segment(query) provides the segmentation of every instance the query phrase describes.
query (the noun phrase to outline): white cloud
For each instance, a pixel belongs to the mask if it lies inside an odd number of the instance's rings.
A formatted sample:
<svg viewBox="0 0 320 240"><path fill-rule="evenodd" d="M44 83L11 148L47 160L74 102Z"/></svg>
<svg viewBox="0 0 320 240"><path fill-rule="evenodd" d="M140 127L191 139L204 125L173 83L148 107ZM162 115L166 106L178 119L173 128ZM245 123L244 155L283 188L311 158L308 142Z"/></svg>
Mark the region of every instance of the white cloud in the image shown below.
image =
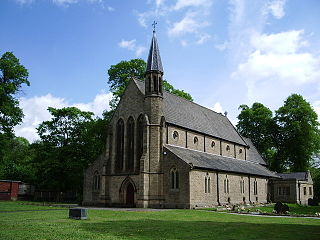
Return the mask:
<svg viewBox="0 0 320 240"><path fill-rule="evenodd" d="M212 110L218 113L224 113L224 111L220 102L216 102L213 107Z"/></svg>
<svg viewBox="0 0 320 240"><path fill-rule="evenodd" d="M25 116L23 120L23 123L15 128L15 132L17 136L21 136L26 138L30 141L33 141L39 139L36 129L41 122L51 119L51 115L47 110L48 107L60 108L73 106L77 107L83 111L89 111L93 112L97 116L101 116L104 110L109 110L109 102L112 97L112 93L105 93L101 91L95 98L92 102L86 103L79 103L71 104L66 100L62 98L55 97L50 94L44 96L28 98L20 98L20 106L23 110Z"/></svg>
<svg viewBox="0 0 320 240"><path fill-rule="evenodd" d="M140 56L145 50L146 52L146 48L142 46L136 44L136 39L132 39L134 40L122 40L122 41L118 43L119 47L127 49L131 51L134 51L136 55L136 56Z"/></svg>
<svg viewBox="0 0 320 240"><path fill-rule="evenodd" d="M196 18L196 14L193 12L188 12L182 20L174 23L171 28L168 29L168 32L169 36L174 36L172 37L181 36L187 33L197 33L199 29L200 29L209 25L210 24L206 21L200 21Z"/></svg>
<svg viewBox="0 0 320 240"><path fill-rule="evenodd" d="M210 35L204 28L210 25L210 22L208 17L211 13L210 9L213 2L213 0L179 0L175 1L155 0L149 0L148 3L152 5L148 11L142 12L135 12L139 24L144 28L151 27L151 22L155 19L159 20L162 26L166 26L168 30L167 31L169 36L176 38L181 42L185 41L180 39L186 34L188 34L188 42L191 44L202 44L206 42L210 37ZM177 15L177 11L183 15L178 22L176 18ZM185 44L182 46L186 46Z"/></svg>
<svg viewBox="0 0 320 240"><path fill-rule="evenodd" d="M197 42L197 44L201 45L202 44L208 41L211 37L211 35L207 33L203 33L202 35L201 33Z"/></svg>
<svg viewBox="0 0 320 240"><path fill-rule="evenodd" d="M314 109L318 116L318 120L320 120L320 99L319 101L315 101L312 105Z"/></svg>
<svg viewBox="0 0 320 240"><path fill-rule="evenodd" d="M303 38L304 30L293 30L289 31L272 34L260 34L256 33L252 34L251 39L251 43L252 47L259 50L264 53L287 54L295 53L301 48L308 45L308 42Z"/></svg>
<svg viewBox="0 0 320 240"><path fill-rule="evenodd" d="M183 40L180 41L181 45L184 47L188 46L188 41L183 39Z"/></svg>
<svg viewBox="0 0 320 240"><path fill-rule="evenodd" d="M207 7L211 6L212 2L212 0L177 0L177 1L174 7L172 8L175 10L179 10L183 8L190 7Z"/></svg>
<svg viewBox="0 0 320 240"><path fill-rule="evenodd" d="M308 52L301 52L300 49L308 43L303 37L303 30L298 31L291 31L268 35L264 34L254 36L252 44L255 50L249 55L245 63L239 64L237 72L233 74L234 76L239 75L243 77L245 76L250 81L256 82L267 81L269 82L274 79L288 85L295 84L299 85L316 81L320 76L320 58Z"/></svg>
<svg viewBox="0 0 320 240"><path fill-rule="evenodd" d="M221 44L217 44L216 43L215 48L221 51L223 51L227 49L228 47L228 43L229 45L228 41L226 41Z"/></svg>
<svg viewBox="0 0 320 240"><path fill-rule="evenodd" d="M270 1L267 5L267 9L275 18L280 19L285 16L284 8L285 6L286 0L272 0L274 1Z"/></svg>
<svg viewBox="0 0 320 240"><path fill-rule="evenodd" d="M108 11L112 12L116 10L112 7L110 6L107 7Z"/></svg>
<svg viewBox="0 0 320 240"><path fill-rule="evenodd" d="M16 2L22 5L26 4L30 4L35 0L16 0Z"/></svg>
<svg viewBox="0 0 320 240"><path fill-rule="evenodd" d="M61 6L67 6L71 4L77 3L79 1L77 0L53 0L53 3Z"/></svg>

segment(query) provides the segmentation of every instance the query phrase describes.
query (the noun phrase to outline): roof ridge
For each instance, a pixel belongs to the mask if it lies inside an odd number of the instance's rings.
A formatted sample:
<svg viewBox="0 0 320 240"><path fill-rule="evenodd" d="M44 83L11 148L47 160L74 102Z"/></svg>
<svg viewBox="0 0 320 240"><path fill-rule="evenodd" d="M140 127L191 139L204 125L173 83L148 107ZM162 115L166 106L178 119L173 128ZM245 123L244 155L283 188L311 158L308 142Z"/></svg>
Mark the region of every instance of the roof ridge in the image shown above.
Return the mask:
<svg viewBox="0 0 320 240"><path fill-rule="evenodd" d="M200 104L187 99L175 94L168 91L164 89L163 90L167 93L173 95L176 97L181 98L181 99L189 102L196 105L201 107L214 113L218 115L220 115L228 119L226 116L221 113L219 113L207 107L200 105ZM141 82L145 82L145 81L134 77L134 79ZM182 89L181 91L183 91ZM233 127L233 124L232 125Z"/></svg>

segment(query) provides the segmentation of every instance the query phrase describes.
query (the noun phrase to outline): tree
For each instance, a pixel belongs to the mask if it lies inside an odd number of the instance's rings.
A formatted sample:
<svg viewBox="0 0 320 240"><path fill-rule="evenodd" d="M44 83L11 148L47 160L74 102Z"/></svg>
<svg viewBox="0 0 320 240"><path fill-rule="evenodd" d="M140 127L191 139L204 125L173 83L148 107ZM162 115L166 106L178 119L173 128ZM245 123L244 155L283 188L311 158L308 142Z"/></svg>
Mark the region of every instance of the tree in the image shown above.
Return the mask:
<svg viewBox="0 0 320 240"><path fill-rule="evenodd" d="M318 117L316 113L308 102L300 95L296 94L293 94L287 98L283 106L276 111L275 121L279 127L281 139L278 141L282 144L278 145L279 151L283 153L282 160L286 162L292 171L306 171L311 166L312 160L312 155L320 151L320 137Z"/></svg>
<svg viewBox="0 0 320 240"><path fill-rule="evenodd" d="M19 59L16 58L12 52L5 52L0 59L0 116L0 134L12 134L13 128L21 122L23 117L23 113L21 108L19 108L19 102L14 95L21 89L22 84L30 85L29 81L27 80L28 76L28 72L26 68L20 64Z"/></svg>
<svg viewBox="0 0 320 240"><path fill-rule="evenodd" d="M4 151L4 156L0 164L0 179L7 179L18 180L33 183L34 177L34 169L31 164L32 158L32 153L29 148L30 144L29 144L28 140L22 137L15 137L10 139L9 139L7 143L7 147Z"/></svg>
<svg viewBox="0 0 320 240"><path fill-rule="evenodd" d="M238 116L239 121L236 127L242 136L250 138L257 149L263 156L270 165L272 161L273 155L272 147L274 143L273 138L274 123L273 119L273 115L271 110L260 103L254 103L251 108L246 105L240 105L241 112Z"/></svg>
<svg viewBox="0 0 320 240"><path fill-rule="evenodd" d="M314 198L315 198L319 200L320 200L320 168L311 168L310 171L312 177L314 190Z"/></svg>
<svg viewBox="0 0 320 240"><path fill-rule="evenodd" d="M144 81L145 70L146 66L146 62L141 59L133 59L128 61L122 61L115 65L113 65L109 68L108 73L109 76L108 83L110 86L110 90L113 94L113 98L110 102L111 109L115 109L123 93L131 78L136 78ZM176 89L166 81L164 79L164 89L174 94L182 97L188 100L193 101L191 95L181 90Z"/></svg>
<svg viewBox="0 0 320 240"><path fill-rule="evenodd" d="M276 111L275 117L272 117L272 111L259 103L254 103L251 108L246 105L240 105L241 112L238 117L239 121L237 125L238 130L243 136L251 138L253 142L268 162L270 169L276 171L281 172L289 170L294 171L305 171L311 166L312 160L312 156L320 152L320 139L319 124L317 115L308 102L300 95L293 94L288 97L283 106Z"/></svg>
<svg viewBox="0 0 320 240"><path fill-rule="evenodd" d="M49 107L48 109L52 116L52 120L41 123L37 129L40 137L42 141L31 145L35 153L34 163L37 170L37 175L39 179L40 187L52 190L63 191L73 190L81 194L82 192L83 171L87 168L88 164L94 161L101 152L104 147L106 134L106 130L103 130L106 125L103 119L92 120L93 113L82 111L74 107L70 107L59 109Z"/></svg>

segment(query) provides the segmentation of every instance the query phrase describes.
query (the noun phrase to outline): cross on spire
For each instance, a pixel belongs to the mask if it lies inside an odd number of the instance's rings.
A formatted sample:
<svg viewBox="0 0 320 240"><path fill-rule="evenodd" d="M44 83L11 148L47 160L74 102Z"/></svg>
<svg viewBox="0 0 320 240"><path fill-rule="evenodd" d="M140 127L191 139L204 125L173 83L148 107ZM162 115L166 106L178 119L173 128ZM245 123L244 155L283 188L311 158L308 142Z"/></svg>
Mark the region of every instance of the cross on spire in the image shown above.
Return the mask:
<svg viewBox="0 0 320 240"><path fill-rule="evenodd" d="M153 28L153 32L155 33L155 29L157 22L155 20L152 24Z"/></svg>

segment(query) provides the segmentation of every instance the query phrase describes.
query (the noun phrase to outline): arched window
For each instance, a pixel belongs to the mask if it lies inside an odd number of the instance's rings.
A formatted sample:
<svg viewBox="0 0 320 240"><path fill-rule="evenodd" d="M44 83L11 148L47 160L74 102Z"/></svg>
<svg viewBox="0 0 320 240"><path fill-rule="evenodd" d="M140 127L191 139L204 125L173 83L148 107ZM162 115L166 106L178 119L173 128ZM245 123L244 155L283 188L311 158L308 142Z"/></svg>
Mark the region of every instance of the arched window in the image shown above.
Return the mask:
<svg viewBox="0 0 320 240"><path fill-rule="evenodd" d="M100 176L98 172L99 171L95 171L93 178L93 190L99 190L100 188Z"/></svg>
<svg viewBox="0 0 320 240"><path fill-rule="evenodd" d="M137 139L136 150L136 154L137 168L139 171L140 165L140 160L143 153L143 142L144 124L143 116L142 114L138 117L137 124Z"/></svg>
<svg viewBox="0 0 320 240"><path fill-rule="evenodd" d="M239 154L242 154L243 150L241 149L239 149Z"/></svg>
<svg viewBox="0 0 320 240"><path fill-rule="evenodd" d="M205 177L205 193L210 193L210 187L211 183L210 182L211 180L208 173L207 173Z"/></svg>
<svg viewBox="0 0 320 240"><path fill-rule="evenodd" d="M171 185L171 189L179 189L179 174L176 168L174 168L170 171Z"/></svg>
<svg viewBox="0 0 320 240"><path fill-rule="evenodd" d="M224 181L224 193L229 193L229 179L227 178L227 174L226 177Z"/></svg>
<svg viewBox="0 0 320 240"><path fill-rule="evenodd" d="M198 138L196 137L194 137L194 144L197 145L198 143Z"/></svg>
<svg viewBox="0 0 320 240"><path fill-rule="evenodd" d="M226 147L226 151L230 151L230 146L228 144Z"/></svg>
<svg viewBox="0 0 320 240"><path fill-rule="evenodd" d="M128 171L133 171L134 169L134 119L131 117L129 117L127 124L127 161L126 166Z"/></svg>
<svg viewBox="0 0 320 240"><path fill-rule="evenodd" d="M211 143L211 147L214 148L215 146L215 142L213 140Z"/></svg>
<svg viewBox="0 0 320 240"><path fill-rule="evenodd" d="M116 170L118 171L122 171L123 167L124 155L124 123L122 119L119 119L116 126Z"/></svg>

